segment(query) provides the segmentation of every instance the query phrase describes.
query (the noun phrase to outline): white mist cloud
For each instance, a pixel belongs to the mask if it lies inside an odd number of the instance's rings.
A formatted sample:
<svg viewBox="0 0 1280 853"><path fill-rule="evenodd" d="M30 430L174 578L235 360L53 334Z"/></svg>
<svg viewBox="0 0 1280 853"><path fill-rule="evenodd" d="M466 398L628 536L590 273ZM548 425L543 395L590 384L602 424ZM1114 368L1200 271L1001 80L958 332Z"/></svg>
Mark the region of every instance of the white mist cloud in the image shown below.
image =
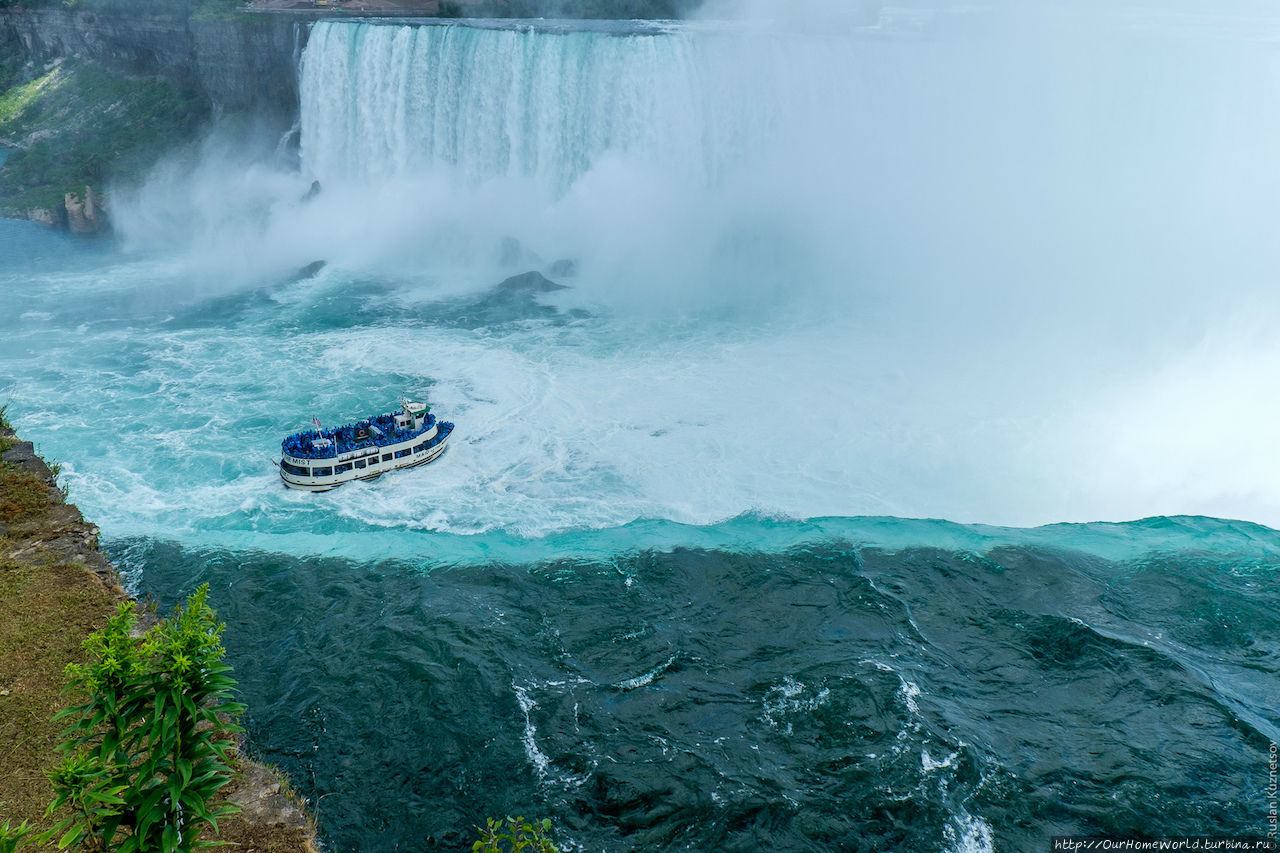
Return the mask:
<svg viewBox="0 0 1280 853"><path fill-rule="evenodd" d="M817 32L837 28L869 25L878 23L881 10L886 4L885 0L793 0L783 3L772 0L708 0L696 10L695 17L708 21L745 21L773 27L784 26L801 28Z"/></svg>
<svg viewBox="0 0 1280 853"><path fill-rule="evenodd" d="M1275 348L1240 319L1280 320L1276 284L1280 247L1272 232L1280 215L1280 63L1269 40L1280 36L1276 18L1256 4L1213 5L1186 1L1175 6L1043 3L965 5L910 3L709 4L706 19L732 15L739 25L704 24L656 38L467 31L468 51L424 57L424 36L381 27L368 78L334 66L307 96L324 99L303 147L313 146L303 174L247 164L242 154L211 146L200 161L160 173L118 219L132 243L184 246L200 269L255 282L320 259L344 268L434 281L444 287L482 289L510 274L570 257L581 271L570 299L649 319L737 311L754 323L799 316L796 335L751 369L792 408L804 410L799 468L813 473L805 508L840 510L840 489L872 492L860 505L974 521L1025 523L1208 510L1280 521L1280 455L1268 439L1275 412L1259 390L1280 365ZM719 397L714 423L732 424L733 394ZM675 401L705 399L696 386L672 390ZM317 176L323 191L311 202L299 201ZM748 456L750 442L715 444Z"/></svg>
<svg viewBox="0 0 1280 853"><path fill-rule="evenodd" d="M299 215L309 182L281 160L274 140L265 128L236 129L216 128L193 150L179 151L158 166L140 188L114 191L111 215L127 252L179 252L186 256L193 281L221 281L227 289L273 280L305 264L292 249L267 238L276 223Z"/></svg>

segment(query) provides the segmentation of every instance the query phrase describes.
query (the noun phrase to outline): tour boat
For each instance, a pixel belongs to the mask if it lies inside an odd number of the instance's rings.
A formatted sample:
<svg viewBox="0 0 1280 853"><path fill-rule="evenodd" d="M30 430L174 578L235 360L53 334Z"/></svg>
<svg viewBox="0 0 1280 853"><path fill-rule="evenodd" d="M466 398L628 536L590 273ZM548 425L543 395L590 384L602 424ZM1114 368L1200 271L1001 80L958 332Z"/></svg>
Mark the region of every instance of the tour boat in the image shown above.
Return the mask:
<svg viewBox="0 0 1280 853"><path fill-rule="evenodd" d="M282 480L290 488L316 492L329 490L351 480L375 478L388 471L426 464L441 456L454 425L437 419L425 404L403 400L401 409L337 428L325 429L313 418L317 428L292 434L283 440L279 469Z"/></svg>

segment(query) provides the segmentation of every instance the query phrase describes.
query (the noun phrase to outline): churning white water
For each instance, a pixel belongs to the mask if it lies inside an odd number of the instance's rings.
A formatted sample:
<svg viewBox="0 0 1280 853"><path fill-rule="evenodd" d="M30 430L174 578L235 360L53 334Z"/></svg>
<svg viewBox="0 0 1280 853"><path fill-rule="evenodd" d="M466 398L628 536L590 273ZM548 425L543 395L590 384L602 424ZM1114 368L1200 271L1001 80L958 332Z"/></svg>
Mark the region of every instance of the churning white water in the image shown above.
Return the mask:
<svg viewBox="0 0 1280 853"><path fill-rule="evenodd" d="M656 519L703 525L748 512L799 517L887 514L1009 524L1199 513L1280 523L1280 454L1274 449L1276 273L1280 268L1280 20L1263 9L1184 4L1174 11L1056 4L942 10L918 4L853 19L822 14L759 26L749 21L654 25L316 23L302 60L301 169L263 167L211 143L199 163L164 169L117 214L131 254L84 269L53 261L0 275L22 291L0 347L22 427L66 465L74 499L109 531L333 551L333 533L360 532L341 547L382 554L421 547L421 532L529 537ZM402 393L423 394L458 428L447 456L427 469L312 497L283 491L270 465L281 437L318 417L335 424L390 406ZM493 292L503 279L535 269L568 290ZM292 273L317 259L328 265L300 282Z"/></svg>

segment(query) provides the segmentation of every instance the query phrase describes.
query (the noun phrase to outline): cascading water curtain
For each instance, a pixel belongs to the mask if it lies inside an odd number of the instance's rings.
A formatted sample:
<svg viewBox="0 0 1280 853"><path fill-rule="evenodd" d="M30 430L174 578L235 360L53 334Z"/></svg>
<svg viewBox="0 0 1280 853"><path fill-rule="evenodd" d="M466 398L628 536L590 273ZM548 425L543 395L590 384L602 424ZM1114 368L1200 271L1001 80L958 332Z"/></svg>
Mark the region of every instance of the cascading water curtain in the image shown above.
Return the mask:
<svg viewBox="0 0 1280 853"><path fill-rule="evenodd" d="M444 167L470 183L497 177L532 178L554 194L562 193L604 156L616 156L661 169L697 186L716 180L725 169L775 140L778 130L799 114L820 114L816 101L833 97L853 79L848 45L839 42L797 43L683 29L638 31L554 31L447 25L412 26L321 21L314 27L302 64L302 143L305 168L321 180L367 180Z"/></svg>

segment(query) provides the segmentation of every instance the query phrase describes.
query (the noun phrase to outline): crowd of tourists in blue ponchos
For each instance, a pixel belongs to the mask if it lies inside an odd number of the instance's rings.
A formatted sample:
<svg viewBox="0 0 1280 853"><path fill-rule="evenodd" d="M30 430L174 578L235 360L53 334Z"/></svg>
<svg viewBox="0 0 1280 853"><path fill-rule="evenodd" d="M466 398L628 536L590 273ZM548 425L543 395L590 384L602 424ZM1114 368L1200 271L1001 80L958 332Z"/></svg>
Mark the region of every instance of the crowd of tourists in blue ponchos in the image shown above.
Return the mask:
<svg viewBox="0 0 1280 853"><path fill-rule="evenodd" d="M354 450L384 446L406 441L429 430L436 422L435 415L428 414L420 430L406 430L396 427L394 414L384 414L353 424L326 430L310 430L290 435L282 443L283 452L291 457L308 459L329 458Z"/></svg>

